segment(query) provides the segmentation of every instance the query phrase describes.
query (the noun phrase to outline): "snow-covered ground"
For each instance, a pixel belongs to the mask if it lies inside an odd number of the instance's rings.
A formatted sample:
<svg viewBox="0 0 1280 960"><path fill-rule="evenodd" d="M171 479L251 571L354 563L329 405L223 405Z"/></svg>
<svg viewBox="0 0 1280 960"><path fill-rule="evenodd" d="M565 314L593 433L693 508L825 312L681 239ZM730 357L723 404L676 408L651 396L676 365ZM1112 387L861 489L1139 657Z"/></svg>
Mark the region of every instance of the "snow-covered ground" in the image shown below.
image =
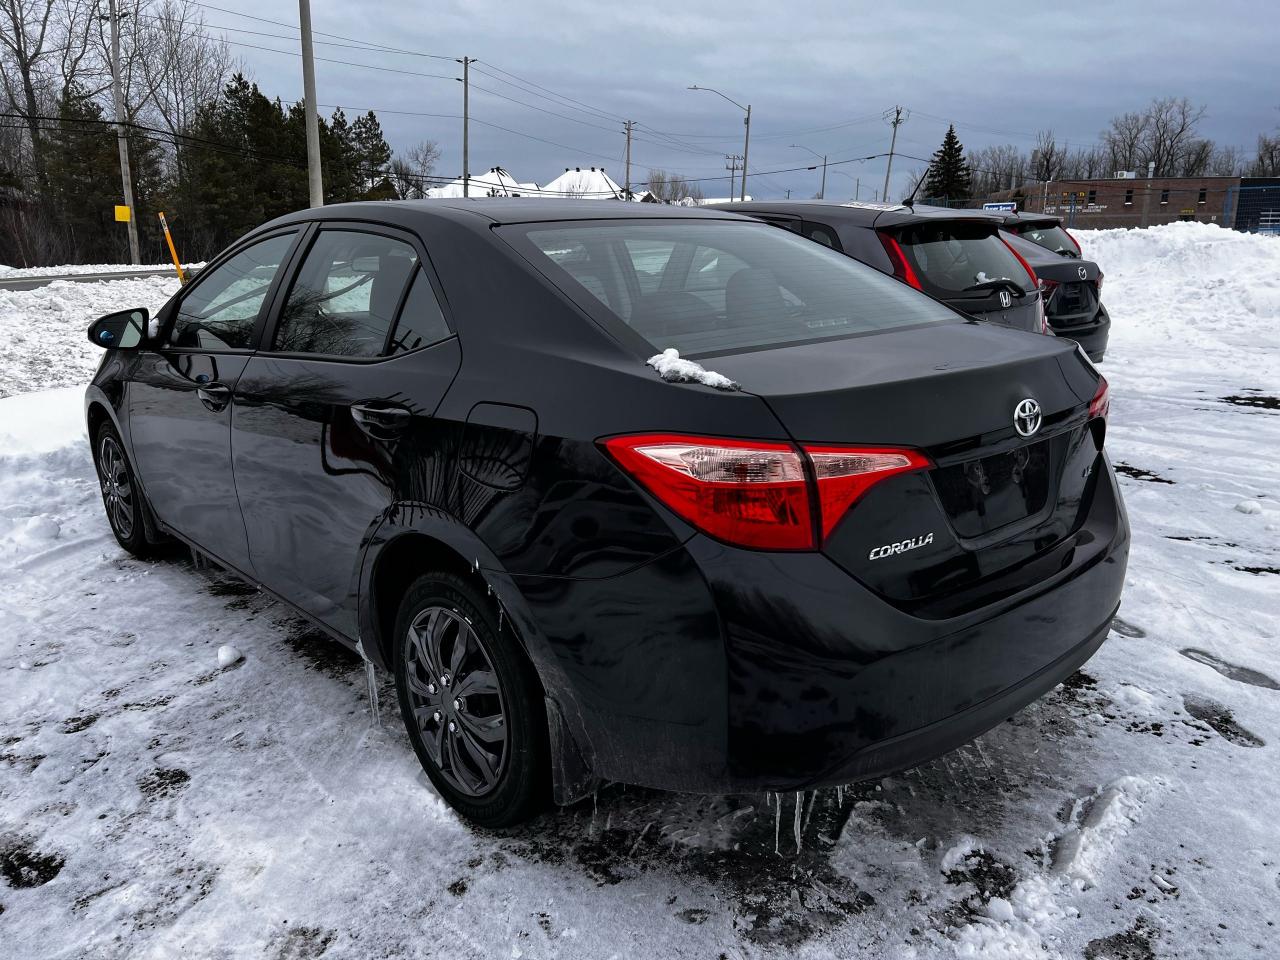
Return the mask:
<svg viewBox="0 0 1280 960"><path fill-rule="evenodd" d="M1101 262L1115 326L1104 372L1114 386L1109 443L1124 488L1135 536L1122 618L1099 654L1067 684L969 746L905 775L800 798L798 853L795 796L706 798L616 787L508 835L485 834L460 823L431 791L392 713L373 726L360 663L255 590L180 559L141 564L121 553L104 522L80 419L80 385L92 365L82 329L96 311L159 301L167 288L103 284L92 304L47 310L42 289L6 298L0 321L8 343L19 326L40 340L0 369L0 394L74 385L0 400L0 929L5 957L606 957L1233 958L1274 956L1280 910L1280 455L1280 239L1242 236L1202 225L1176 224L1147 231L1082 233L1085 254ZM233 645L244 659L219 667L223 646Z"/></svg>

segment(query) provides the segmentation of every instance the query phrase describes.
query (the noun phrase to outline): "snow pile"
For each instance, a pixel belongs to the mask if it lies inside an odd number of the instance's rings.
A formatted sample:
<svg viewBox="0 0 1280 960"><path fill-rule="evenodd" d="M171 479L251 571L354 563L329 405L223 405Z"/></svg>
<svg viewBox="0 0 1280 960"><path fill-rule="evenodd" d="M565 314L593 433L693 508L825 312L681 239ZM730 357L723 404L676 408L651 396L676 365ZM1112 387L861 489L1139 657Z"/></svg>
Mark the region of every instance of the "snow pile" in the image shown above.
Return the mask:
<svg viewBox="0 0 1280 960"><path fill-rule="evenodd" d="M537 193L539 189L537 183L521 183L502 167L492 167L486 173L470 175L464 191L464 182L461 177L441 186L428 189L424 194L431 199L457 199L466 196L470 198L497 197L512 197L525 196Z"/></svg>
<svg viewBox="0 0 1280 960"><path fill-rule="evenodd" d="M716 372L707 370L695 361L682 359L675 348L667 348L661 353L651 357L645 362L657 371L663 380L675 383L698 383L728 391L739 390L738 384L730 379Z"/></svg>
<svg viewBox="0 0 1280 960"><path fill-rule="evenodd" d="M565 172L543 187L539 196L590 199L622 199L623 187L610 178L603 168L591 167L585 170L580 168L566 168Z"/></svg>
<svg viewBox="0 0 1280 960"><path fill-rule="evenodd" d="M139 265L113 263L107 264L75 264L41 267L15 267L0 265L0 280L34 277L60 276L124 272L135 272L149 270L173 270L172 262L155 264ZM190 270L203 266L202 262L195 264L184 264L184 269Z"/></svg>
<svg viewBox="0 0 1280 960"><path fill-rule="evenodd" d="M0 355L0 397L66 385L88 383L102 356L102 350L89 343L86 333L91 321L109 312L145 306L154 314L180 286L176 277L149 277L95 282L57 281L36 289L19 291L0 289L0 342L5 343Z"/></svg>

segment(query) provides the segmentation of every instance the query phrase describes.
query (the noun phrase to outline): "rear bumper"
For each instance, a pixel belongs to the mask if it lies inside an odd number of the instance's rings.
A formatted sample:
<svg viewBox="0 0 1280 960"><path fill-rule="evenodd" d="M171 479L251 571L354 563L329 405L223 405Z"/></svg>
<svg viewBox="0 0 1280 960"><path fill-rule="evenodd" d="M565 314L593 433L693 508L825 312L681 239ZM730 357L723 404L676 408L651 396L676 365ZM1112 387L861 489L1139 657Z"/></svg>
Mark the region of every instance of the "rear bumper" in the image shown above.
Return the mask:
<svg viewBox="0 0 1280 960"><path fill-rule="evenodd" d="M1088 522L1074 534L1054 572L1024 591L963 616L929 621L898 610L820 553L782 554L736 550L697 535L673 554L617 578L561 583L552 591L529 584L521 590L570 678L579 752L597 777L655 787L712 793L810 789L873 777L925 762L985 732L1068 677L1100 647L1119 602L1127 562L1129 531L1114 479L1108 470ZM602 624L589 611L619 606L627 612Z"/></svg>
<svg viewBox="0 0 1280 960"><path fill-rule="evenodd" d="M1093 317L1082 323L1073 323L1067 324L1051 316L1049 318L1050 327L1057 336L1073 340L1080 344L1092 361L1098 362L1103 359L1108 344L1111 321L1105 308L1100 304Z"/></svg>

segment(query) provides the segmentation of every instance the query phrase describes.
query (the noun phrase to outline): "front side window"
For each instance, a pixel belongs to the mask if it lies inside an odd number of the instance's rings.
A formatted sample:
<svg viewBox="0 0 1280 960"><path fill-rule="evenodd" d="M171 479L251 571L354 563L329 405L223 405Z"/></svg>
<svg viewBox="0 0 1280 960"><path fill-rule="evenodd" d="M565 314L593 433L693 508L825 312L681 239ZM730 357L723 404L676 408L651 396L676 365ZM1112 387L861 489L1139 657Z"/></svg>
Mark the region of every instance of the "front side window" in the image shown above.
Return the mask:
<svg viewBox="0 0 1280 960"><path fill-rule="evenodd" d="M173 347L204 350L253 349L256 322L267 294L283 260L294 241L295 233L291 232L260 241L240 251L221 264L200 275L198 282L181 298L168 343Z"/></svg>
<svg viewBox="0 0 1280 960"><path fill-rule="evenodd" d="M646 339L655 351L673 346L686 355L722 353L875 332L910 325L955 319L955 314L890 277L798 235L762 224L733 221L622 220L613 222L512 225L501 228L502 235L524 251L546 276L604 324L622 322Z"/></svg>
<svg viewBox="0 0 1280 960"><path fill-rule="evenodd" d="M418 266L418 255L409 243L377 234L354 231L325 229L319 233L305 257L290 291L275 332L274 351L372 359L383 354L394 319L407 285Z"/></svg>

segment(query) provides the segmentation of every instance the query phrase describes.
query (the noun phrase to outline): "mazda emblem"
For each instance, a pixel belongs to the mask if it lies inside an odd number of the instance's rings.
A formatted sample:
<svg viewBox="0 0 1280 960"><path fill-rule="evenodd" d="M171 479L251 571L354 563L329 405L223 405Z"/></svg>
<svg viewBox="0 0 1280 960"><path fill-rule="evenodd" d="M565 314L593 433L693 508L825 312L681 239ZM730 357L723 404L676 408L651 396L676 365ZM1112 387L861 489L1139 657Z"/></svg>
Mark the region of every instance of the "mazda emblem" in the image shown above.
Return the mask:
<svg viewBox="0 0 1280 960"><path fill-rule="evenodd" d="M1009 292L1005 290L999 290L999 301L1002 308L1006 309L1010 307L1012 302L1012 298Z"/></svg>
<svg viewBox="0 0 1280 960"><path fill-rule="evenodd" d="M1078 266L1077 270L1079 278L1082 280L1086 280L1088 275L1086 268L1082 266Z"/></svg>
<svg viewBox="0 0 1280 960"><path fill-rule="evenodd" d="M1025 438L1029 438L1037 433L1042 423L1042 415L1041 408L1038 402L1030 397L1019 402L1015 408L1013 420L1015 428L1019 435Z"/></svg>

